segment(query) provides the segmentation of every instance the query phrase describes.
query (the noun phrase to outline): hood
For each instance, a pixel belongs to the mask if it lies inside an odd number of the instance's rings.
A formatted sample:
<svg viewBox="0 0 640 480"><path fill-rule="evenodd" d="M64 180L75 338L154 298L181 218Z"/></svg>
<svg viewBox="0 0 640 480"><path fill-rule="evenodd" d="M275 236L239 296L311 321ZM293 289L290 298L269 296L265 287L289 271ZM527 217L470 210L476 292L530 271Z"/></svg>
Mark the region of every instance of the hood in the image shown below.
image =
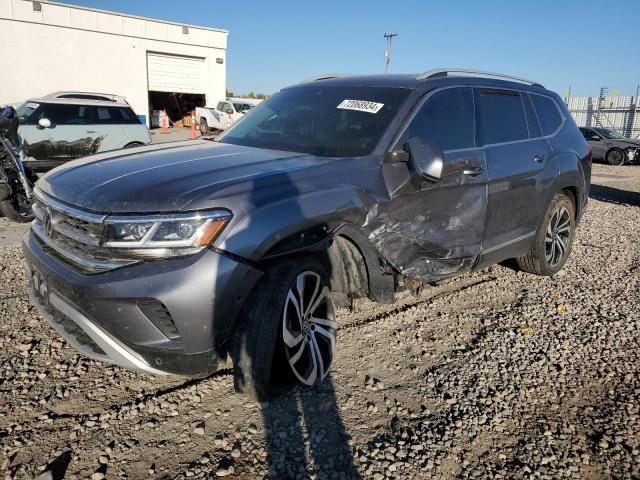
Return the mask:
<svg viewBox="0 0 640 480"><path fill-rule="evenodd" d="M192 141L140 148L130 152L126 150L93 156L67 163L53 170L39 180L37 184L39 189L65 203L90 211L100 213L163 213L213 208L217 206L216 199L244 193L259 188L263 190L279 183L292 172L327 163L330 159L297 153L277 151L204 141Z"/></svg>
<svg viewBox="0 0 640 480"><path fill-rule="evenodd" d="M620 146L624 148L629 147L640 147L640 141L631 139L625 140L616 139L611 141L618 143Z"/></svg>

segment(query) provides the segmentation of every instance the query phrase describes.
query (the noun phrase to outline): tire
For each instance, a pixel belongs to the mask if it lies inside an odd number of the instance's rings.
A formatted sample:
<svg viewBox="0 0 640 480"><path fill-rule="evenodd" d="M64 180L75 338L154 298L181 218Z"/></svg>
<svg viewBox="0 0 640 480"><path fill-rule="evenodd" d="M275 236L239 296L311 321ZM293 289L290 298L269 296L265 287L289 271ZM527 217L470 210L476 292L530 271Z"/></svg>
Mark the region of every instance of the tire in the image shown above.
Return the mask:
<svg viewBox="0 0 640 480"><path fill-rule="evenodd" d="M236 328L231 347L231 356L234 367L234 385L237 392L246 394L259 400L268 398L279 390L291 386L291 379L308 386L318 386L329 372L335 353L335 337L336 323L333 303L329 294L328 281L329 276L324 265L316 256L286 258L268 267L263 276L247 299ZM301 290L303 309L313 309L311 318L307 314L302 321L296 307L300 301Z"/></svg>
<svg viewBox="0 0 640 480"><path fill-rule="evenodd" d="M201 118L199 124L199 128L202 136L203 135L208 135L209 133L209 127L206 119L205 118Z"/></svg>
<svg viewBox="0 0 640 480"><path fill-rule="evenodd" d="M125 149L129 148L133 148L137 147L144 146L144 144L140 142L133 142L128 144L124 147Z"/></svg>
<svg viewBox="0 0 640 480"><path fill-rule="evenodd" d="M531 250L526 256L517 258L517 263L522 270L533 274L544 276L552 276L562 269L570 254L575 230L575 206L572 200L564 193L556 193L548 208L541 226L535 236L535 243Z"/></svg>
<svg viewBox="0 0 640 480"><path fill-rule="evenodd" d="M611 148L607 153L605 158L606 162L610 165L619 166L625 164L626 156L623 150L619 148Z"/></svg>
<svg viewBox="0 0 640 480"><path fill-rule="evenodd" d="M20 212L20 210L13 200L5 200L0 202L0 212L7 218L12 221L21 223L25 223L29 222L33 220L34 216L30 208L28 212Z"/></svg>

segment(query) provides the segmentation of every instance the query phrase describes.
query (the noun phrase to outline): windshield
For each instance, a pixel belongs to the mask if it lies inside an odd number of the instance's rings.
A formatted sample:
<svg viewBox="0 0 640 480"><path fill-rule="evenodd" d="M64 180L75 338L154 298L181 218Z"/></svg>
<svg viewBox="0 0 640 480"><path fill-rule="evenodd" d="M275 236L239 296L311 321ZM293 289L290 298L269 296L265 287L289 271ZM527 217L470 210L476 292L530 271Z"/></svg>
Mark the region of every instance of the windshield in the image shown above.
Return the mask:
<svg viewBox="0 0 640 480"><path fill-rule="evenodd" d="M244 112L243 113L251 109L252 106L248 104L240 103L234 103L234 108L235 106L236 111L240 112Z"/></svg>
<svg viewBox="0 0 640 480"><path fill-rule="evenodd" d="M252 109L249 115L219 137L219 142L262 148L314 154L319 156L346 157L364 156L370 153L411 91L403 88L342 86L334 87L312 85L286 89Z"/></svg>
<svg viewBox="0 0 640 480"><path fill-rule="evenodd" d="M597 129L597 133L598 132L603 136L608 139L626 139L626 137L615 131L608 129Z"/></svg>
<svg viewBox="0 0 640 480"><path fill-rule="evenodd" d="M17 115L21 124L28 120L31 115L39 106L39 104L35 102L25 102L17 107L16 110Z"/></svg>

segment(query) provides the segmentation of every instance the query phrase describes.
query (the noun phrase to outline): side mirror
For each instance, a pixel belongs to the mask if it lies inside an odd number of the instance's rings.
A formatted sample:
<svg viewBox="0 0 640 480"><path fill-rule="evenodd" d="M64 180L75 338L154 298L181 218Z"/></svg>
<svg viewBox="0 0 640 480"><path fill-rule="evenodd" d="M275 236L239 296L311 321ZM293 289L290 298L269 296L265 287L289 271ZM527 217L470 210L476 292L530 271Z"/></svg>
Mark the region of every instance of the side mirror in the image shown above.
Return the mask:
<svg viewBox="0 0 640 480"><path fill-rule="evenodd" d="M444 154L439 142L431 138L422 138L414 137L409 140L409 147L411 160L420 176L433 181L439 180L442 176Z"/></svg>
<svg viewBox="0 0 640 480"><path fill-rule="evenodd" d="M38 127L41 129L50 128L51 124L50 120L46 118L41 118L38 123Z"/></svg>
<svg viewBox="0 0 640 480"><path fill-rule="evenodd" d="M231 109L227 109L225 112L228 114L232 114L235 112Z"/></svg>
<svg viewBox="0 0 640 480"><path fill-rule="evenodd" d="M600 141L601 139L601 137L597 135L595 135L591 137L591 140L596 141Z"/></svg>
<svg viewBox="0 0 640 480"><path fill-rule="evenodd" d="M410 159L409 153L403 150L394 150L385 153L384 155L383 162L392 164L399 163L408 163Z"/></svg>

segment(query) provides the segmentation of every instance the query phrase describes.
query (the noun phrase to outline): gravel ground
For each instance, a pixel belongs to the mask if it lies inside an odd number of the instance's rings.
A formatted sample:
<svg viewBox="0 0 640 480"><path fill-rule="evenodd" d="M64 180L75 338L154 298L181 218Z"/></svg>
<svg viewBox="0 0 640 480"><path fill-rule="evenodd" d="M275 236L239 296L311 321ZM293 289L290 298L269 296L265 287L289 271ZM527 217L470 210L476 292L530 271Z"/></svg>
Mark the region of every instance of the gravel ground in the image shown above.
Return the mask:
<svg viewBox="0 0 640 480"><path fill-rule="evenodd" d="M82 358L54 333L28 304L18 247L0 248L0 475L10 478L59 478L66 467L66 478L277 478L550 478L640 478L640 192L640 166L596 167L592 199L564 271L552 278L539 278L500 266L453 280L428 290L420 300L406 295L391 306L375 306L356 313L340 312L339 353L330 379L315 392L297 388L289 395L259 405L233 393L230 365L208 379L152 378Z"/></svg>

